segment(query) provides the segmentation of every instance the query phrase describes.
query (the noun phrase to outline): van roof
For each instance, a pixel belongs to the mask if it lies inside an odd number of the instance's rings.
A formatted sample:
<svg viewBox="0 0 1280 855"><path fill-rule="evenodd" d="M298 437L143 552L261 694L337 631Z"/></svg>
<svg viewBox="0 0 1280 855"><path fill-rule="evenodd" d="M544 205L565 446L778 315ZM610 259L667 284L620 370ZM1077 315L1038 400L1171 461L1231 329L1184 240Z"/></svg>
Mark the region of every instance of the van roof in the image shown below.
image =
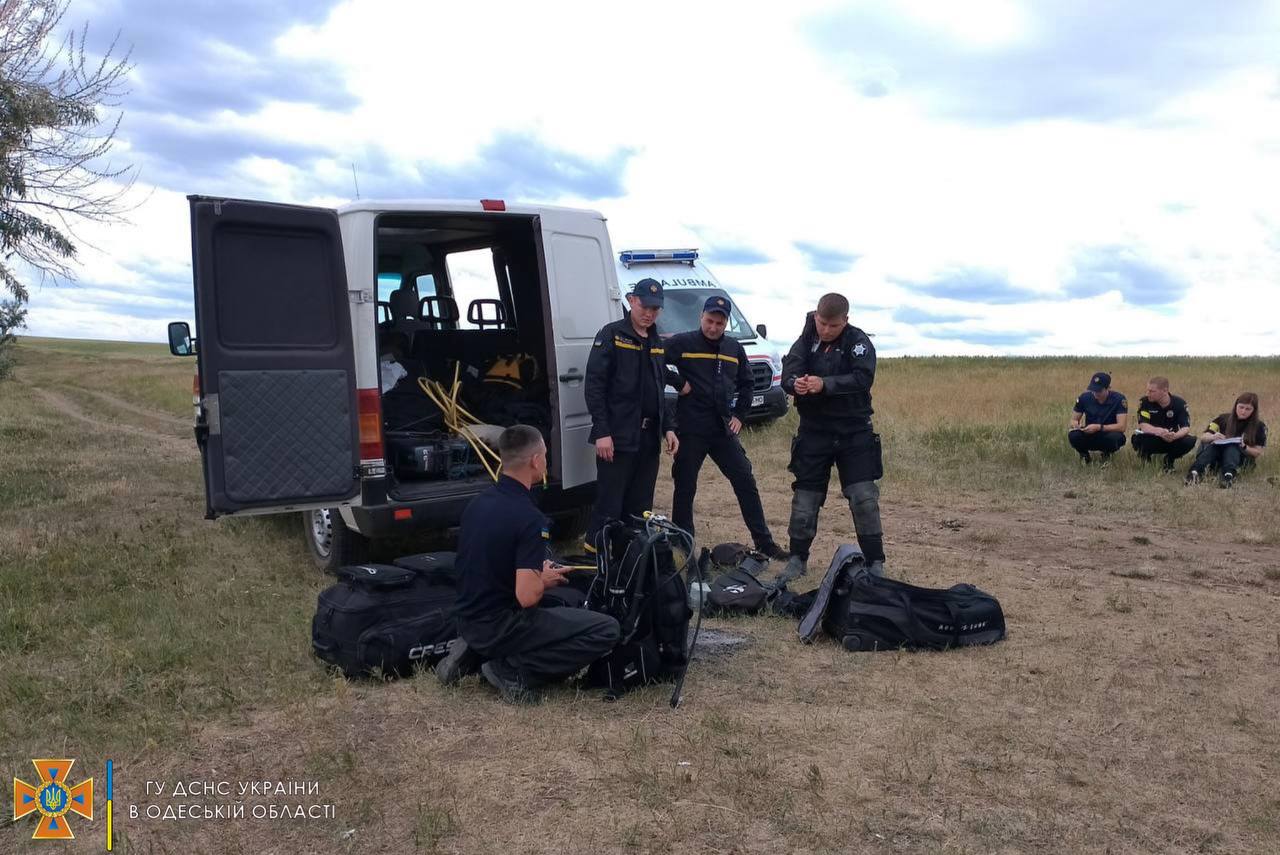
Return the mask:
<svg viewBox="0 0 1280 855"><path fill-rule="evenodd" d="M479 199L460 200L428 199L360 199L338 206L336 210L339 215L364 212L403 212L407 213L424 212L492 213L496 215L508 213L535 215L545 212L552 212L584 214L602 220L606 218L596 210L530 203L513 203L500 200L482 200L501 202L504 206L501 211L492 211L486 208Z"/></svg>

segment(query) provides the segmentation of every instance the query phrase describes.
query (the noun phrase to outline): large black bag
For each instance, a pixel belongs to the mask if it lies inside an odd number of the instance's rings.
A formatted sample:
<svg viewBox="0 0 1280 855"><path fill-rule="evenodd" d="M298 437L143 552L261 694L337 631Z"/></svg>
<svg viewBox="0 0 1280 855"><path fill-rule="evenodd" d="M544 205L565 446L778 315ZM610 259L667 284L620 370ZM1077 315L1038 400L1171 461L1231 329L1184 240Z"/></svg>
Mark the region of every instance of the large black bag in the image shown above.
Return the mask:
<svg viewBox="0 0 1280 855"><path fill-rule="evenodd" d="M385 676L409 674L415 664L432 665L446 654L457 635L453 610L457 592L450 586L433 584L429 576L411 568L376 564L344 566L337 571L339 582L320 593L312 627L313 650L318 657L352 677L378 672Z"/></svg>
<svg viewBox="0 0 1280 855"><path fill-rule="evenodd" d="M1003 639L1006 631L1003 612L996 598L969 584L958 584L946 589L924 588L871 574L860 551L849 545L839 548L819 589L813 606L800 622L801 640L812 641L820 628L850 651L869 651L905 648L942 650L953 647L990 644Z"/></svg>
<svg viewBox="0 0 1280 855"><path fill-rule="evenodd" d="M689 663L688 629L693 610L689 608L683 571L675 564L670 535L679 530L651 520L642 529L615 522L606 524L597 542L597 571L587 595L586 607L615 617L621 626L621 637L615 648L587 669L587 685L604 688L612 698L638 686L681 679ZM671 702L678 705L679 685ZM686 544L686 554L692 551L691 539Z"/></svg>

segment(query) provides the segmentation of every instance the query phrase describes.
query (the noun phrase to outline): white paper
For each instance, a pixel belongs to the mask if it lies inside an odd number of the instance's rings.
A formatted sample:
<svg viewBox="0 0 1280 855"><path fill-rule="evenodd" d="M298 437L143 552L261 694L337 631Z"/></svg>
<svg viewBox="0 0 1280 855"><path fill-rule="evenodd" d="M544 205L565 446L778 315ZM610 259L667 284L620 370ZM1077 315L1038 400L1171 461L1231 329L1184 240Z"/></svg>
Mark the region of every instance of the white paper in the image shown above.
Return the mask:
<svg viewBox="0 0 1280 855"><path fill-rule="evenodd" d="M1234 437L1232 438L1226 438L1212 441L1214 445L1237 445L1242 444L1242 437Z"/></svg>

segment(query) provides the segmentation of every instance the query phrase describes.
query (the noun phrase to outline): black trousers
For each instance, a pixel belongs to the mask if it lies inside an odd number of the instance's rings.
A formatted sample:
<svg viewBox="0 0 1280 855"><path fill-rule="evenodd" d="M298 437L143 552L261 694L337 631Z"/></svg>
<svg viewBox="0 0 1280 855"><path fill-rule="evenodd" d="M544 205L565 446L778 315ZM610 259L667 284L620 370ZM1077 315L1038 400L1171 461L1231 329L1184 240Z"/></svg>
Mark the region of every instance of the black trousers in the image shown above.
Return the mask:
<svg viewBox="0 0 1280 855"><path fill-rule="evenodd" d="M1131 439L1132 446L1139 454L1143 461L1148 461L1152 456L1165 455L1164 468L1173 469L1174 461L1190 452L1195 446L1195 438L1191 436L1185 436L1173 441L1168 442L1157 436L1141 433L1134 433Z"/></svg>
<svg viewBox="0 0 1280 855"><path fill-rule="evenodd" d="M1123 447L1125 443L1124 433L1100 431L1096 433L1086 433L1081 430L1070 430L1068 436L1071 446L1083 457L1087 459L1090 451L1100 451L1104 457L1108 457Z"/></svg>
<svg viewBox="0 0 1280 855"><path fill-rule="evenodd" d="M1245 456L1242 445L1235 444L1217 445L1210 443L1202 443L1191 468L1202 475L1208 470L1215 469L1223 474L1230 473L1234 475L1242 468L1246 468L1254 463L1253 458Z"/></svg>
<svg viewBox="0 0 1280 855"><path fill-rule="evenodd" d="M610 616L580 608L528 608L487 618L460 622L459 632L471 649L487 660L499 659L518 672L525 687L533 688L571 676L612 650L620 636L619 623Z"/></svg>
<svg viewBox="0 0 1280 855"><path fill-rule="evenodd" d="M802 430L793 438L789 469L795 477L792 489L816 492L826 495L832 466L836 467L842 488L847 488L856 483L880 480L883 476L880 435L868 430L846 435Z"/></svg>
<svg viewBox="0 0 1280 855"><path fill-rule="evenodd" d="M597 497L584 539L588 549L594 549L596 536L607 520L616 519L630 522L631 517L652 509L659 462L660 442L655 432L641 437L641 449L634 451L615 451L613 462L607 462L597 456Z"/></svg>
<svg viewBox="0 0 1280 855"><path fill-rule="evenodd" d="M757 548L774 543L765 516L751 464L737 436L726 432L719 435L706 436L691 433L679 435L680 445L672 466L672 476L674 484L672 503L672 521L678 526L693 534L695 530L693 508L700 471L706 457L710 457L720 471L729 481L734 491L745 523Z"/></svg>

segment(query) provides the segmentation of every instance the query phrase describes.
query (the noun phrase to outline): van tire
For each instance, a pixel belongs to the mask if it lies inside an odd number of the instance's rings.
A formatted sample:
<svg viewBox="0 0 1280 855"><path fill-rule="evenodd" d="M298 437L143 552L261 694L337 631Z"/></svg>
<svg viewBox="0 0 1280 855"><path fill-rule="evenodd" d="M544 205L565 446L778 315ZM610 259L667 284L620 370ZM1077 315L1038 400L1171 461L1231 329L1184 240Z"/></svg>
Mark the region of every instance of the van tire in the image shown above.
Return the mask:
<svg viewBox="0 0 1280 855"><path fill-rule="evenodd" d="M337 508L307 510L301 513L303 534L310 555L317 568L326 574L334 574L338 568L350 564L357 564L366 560L369 552L369 539L348 528Z"/></svg>
<svg viewBox="0 0 1280 855"><path fill-rule="evenodd" d="M552 539L556 541L565 541L578 538L586 532L593 510L593 506L587 506L551 516L552 523L551 530Z"/></svg>

